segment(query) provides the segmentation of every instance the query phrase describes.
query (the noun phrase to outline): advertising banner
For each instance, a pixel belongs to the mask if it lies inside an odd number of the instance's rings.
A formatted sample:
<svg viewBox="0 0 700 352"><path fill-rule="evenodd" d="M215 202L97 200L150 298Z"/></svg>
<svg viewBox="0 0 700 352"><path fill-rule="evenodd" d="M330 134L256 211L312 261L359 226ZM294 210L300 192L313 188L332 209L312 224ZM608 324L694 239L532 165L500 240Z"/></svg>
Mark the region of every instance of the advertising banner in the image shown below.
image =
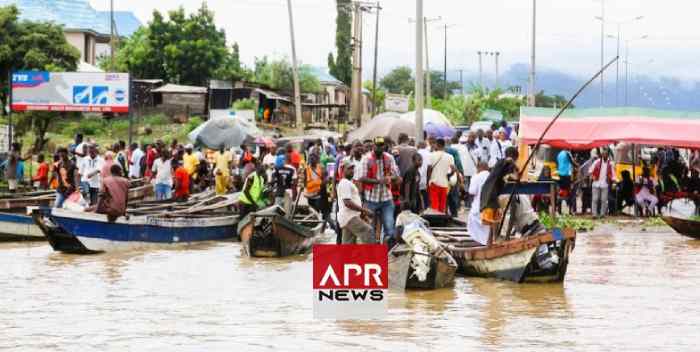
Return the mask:
<svg viewBox="0 0 700 352"><path fill-rule="evenodd" d="M386 94L385 101L385 110L390 111L404 113L409 111L409 97L404 95L394 94Z"/></svg>
<svg viewBox="0 0 700 352"><path fill-rule="evenodd" d="M125 113L129 111L129 73L62 72L30 71L17 71L12 73L12 93L11 110L16 111L38 110L47 111L113 112L120 113Z"/></svg>

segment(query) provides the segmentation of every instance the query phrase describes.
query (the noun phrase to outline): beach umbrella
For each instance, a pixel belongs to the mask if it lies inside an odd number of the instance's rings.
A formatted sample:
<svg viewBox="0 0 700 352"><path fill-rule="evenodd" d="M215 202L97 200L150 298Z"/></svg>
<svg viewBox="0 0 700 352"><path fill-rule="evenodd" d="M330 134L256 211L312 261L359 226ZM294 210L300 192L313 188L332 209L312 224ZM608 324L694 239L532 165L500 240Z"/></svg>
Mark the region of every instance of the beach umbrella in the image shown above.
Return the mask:
<svg viewBox="0 0 700 352"><path fill-rule="evenodd" d="M255 138L255 144L268 148L276 148L276 145L272 138L263 136L258 136L260 137Z"/></svg>
<svg viewBox="0 0 700 352"><path fill-rule="evenodd" d="M425 124L424 130L428 136L439 138L451 138L456 134L456 130L450 126L442 124L438 124L431 122Z"/></svg>
<svg viewBox="0 0 700 352"><path fill-rule="evenodd" d="M193 143L204 146L211 149L218 149L222 144L227 148L240 147L240 145L254 142L256 138L262 135L259 129L243 120L236 118L215 118L205 122L189 133L188 137Z"/></svg>
<svg viewBox="0 0 700 352"><path fill-rule="evenodd" d="M423 109L423 119L424 125L430 122L431 123L445 125L452 127L452 124L448 118L443 114L441 112L429 109ZM401 119L408 121L415 122L415 111L411 111L401 115Z"/></svg>
<svg viewBox="0 0 700 352"><path fill-rule="evenodd" d="M378 115L359 128L350 132L347 139L349 141L360 141L370 139L377 137L391 137L394 141L398 139L399 134L404 133L415 138L416 132L415 123L403 119L391 114Z"/></svg>

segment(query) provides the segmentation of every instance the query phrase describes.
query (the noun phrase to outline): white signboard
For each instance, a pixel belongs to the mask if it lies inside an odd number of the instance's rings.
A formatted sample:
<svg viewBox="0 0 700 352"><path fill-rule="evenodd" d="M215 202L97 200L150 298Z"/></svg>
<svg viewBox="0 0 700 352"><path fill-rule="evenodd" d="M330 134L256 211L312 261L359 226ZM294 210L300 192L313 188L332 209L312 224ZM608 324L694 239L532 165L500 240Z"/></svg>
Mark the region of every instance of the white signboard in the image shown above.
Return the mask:
<svg viewBox="0 0 700 352"><path fill-rule="evenodd" d="M73 111L96 112L110 112L125 113L129 111L129 73L75 72L18 71L17 71L12 73L12 98L11 107L13 111L41 110L46 111Z"/></svg>
<svg viewBox="0 0 700 352"><path fill-rule="evenodd" d="M385 111L392 111L397 112L404 113L409 111L409 97L404 95L394 94L386 94L385 101Z"/></svg>

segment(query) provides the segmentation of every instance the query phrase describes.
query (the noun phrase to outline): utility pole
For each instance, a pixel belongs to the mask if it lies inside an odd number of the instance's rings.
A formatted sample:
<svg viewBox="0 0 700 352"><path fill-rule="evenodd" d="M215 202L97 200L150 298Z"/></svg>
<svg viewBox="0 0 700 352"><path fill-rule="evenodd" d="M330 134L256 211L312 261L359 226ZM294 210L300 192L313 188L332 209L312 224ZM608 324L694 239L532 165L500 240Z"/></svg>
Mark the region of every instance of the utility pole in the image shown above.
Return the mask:
<svg viewBox="0 0 700 352"><path fill-rule="evenodd" d="M379 23L379 13L381 9L382 9L378 1L376 7L376 18L375 37L374 60L373 77L372 106L372 117L376 116L377 107L376 104L377 82L377 71L378 59L378 55Z"/></svg>
<svg viewBox="0 0 700 352"><path fill-rule="evenodd" d="M293 22L293 14L291 0L287 0L289 19L291 42L293 74L294 94L295 114L296 128L299 130L303 130L303 121L299 77L297 62L295 43L295 38Z"/></svg>
<svg viewBox="0 0 700 352"><path fill-rule="evenodd" d="M499 79L499 58L500 52L497 51L494 53L495 57L495 76L496 74L495 83L495 87L498 88L499 88L500 84Z"/></svg>
<svg viewBox="0 0 700 352"><path fill-rule="evenodd" d="M463 69L459 69L460 85L460 90L462 97L464 94L463 75Z"/></svg>
<svg viewBox="0 0 700 352"><path fill-rule="evenodd" d="M603 69L605 64L604 61L604 54L605 22L605 0L601 0L601 48L600 57L601 71L605 71ZM601 72L600 77L600 108L604 107L604 72Z"/></svg>
<svg viewBox="0 0 700 352"><path fill-rule="evenodd" d="M483 76L483 67L482 56L482 51L477 51L478 57L479 80L479 84L481 89L484 89ZM485 53L485 52L483 53L484 55Z"/></svg>
<svg viewBox="0 0 700 352"><path fill-rule="evenodd" d="M362 57L361 53L362 49L362 14L360 2L355 2L353 8L353 16L354 20L353 25L353 72L351 86L352 86L351 97L351 115L359 127L362 122L362 97L361 93L362 85Z"/></svg>
<svg viewBox="0 0 700 352"><path fill-rule="evenodd" d="M428 42L428 19L424 17L423 23L424 21L424 31L425 51L426 71L425 75L426 79L426 98L425 103L426 107L430 109L432 106L432 95L431 72L429 62L429 56L430 54Z"/></svg>
<svg viewBox="0 0 700 352"><path fill-rule="evenodd" d="M424 128L423 123L423 105L424 101L423 88L423 52L423 26L424 22L423 9L423 0L416 0L416 59L415 70L416 74L415 85L415 103L416 133L417 131L416 141L421 143L424 139L423 132Z"/></svg>
<svg viewBox="0 0 700 352"><path fill-rule="evenodd" d="M111 71L115 71L115 33L114 10L114 1L110 0L110 67Z"/></svg>
<svg viewBox="0 0 700 352"><path fill-rule="evenodd" d="M447 70L447 30L450 26L446 23L444 26L444 32L445 36L444 41L445 41L444 52L444 69L443 73L444 87L444 99L447 99L448 95L448 91Z"/></svg>
<svg viewBox="0 0 700 352"><path fill-rule="evenodd" d="M528 87L528 106L533 107L536 105L535 92L536 68L535 64L536 60L536 0L533 0L532 21L531 46L531 50L530 67Z"/></svg>

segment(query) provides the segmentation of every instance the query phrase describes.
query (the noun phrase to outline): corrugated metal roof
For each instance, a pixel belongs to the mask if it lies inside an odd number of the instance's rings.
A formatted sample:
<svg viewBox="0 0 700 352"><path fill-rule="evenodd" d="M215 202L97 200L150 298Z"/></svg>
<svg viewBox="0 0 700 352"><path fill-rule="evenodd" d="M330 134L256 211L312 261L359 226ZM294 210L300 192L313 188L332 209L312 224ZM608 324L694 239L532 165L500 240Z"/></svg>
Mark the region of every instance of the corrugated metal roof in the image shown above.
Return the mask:
<svg viewBox="0 0 700 352"><path fill-rule="evenodd" d="M15 5L20 11L20 19L34 21L43 21L52 22L62 25L67 29L93 31L99 34L106 35L110 35L109 12L106 13L97 11L90 5L89 0L0 0L0 6ZM115 14L115 20L118 32L121 36L127 36L133 33L142 23L130 12L117 11Z"/></svg>
<svg viewBox="0 0 700 352"><path fill-rule="evenodd" d="M170 93L193 94L207 94L207 87L191 86L171 84L167 84L163 86L156 89L152 90L153 93Z"/></svg>
<svg viewBox="0 0 700 352"><path fill-rule="evenodd" d="M310 67L304 67L307 71L317 78L322 85L341 85L343 86L346 85L328 72L328 68L314 67L308 66Z"/></svg>

